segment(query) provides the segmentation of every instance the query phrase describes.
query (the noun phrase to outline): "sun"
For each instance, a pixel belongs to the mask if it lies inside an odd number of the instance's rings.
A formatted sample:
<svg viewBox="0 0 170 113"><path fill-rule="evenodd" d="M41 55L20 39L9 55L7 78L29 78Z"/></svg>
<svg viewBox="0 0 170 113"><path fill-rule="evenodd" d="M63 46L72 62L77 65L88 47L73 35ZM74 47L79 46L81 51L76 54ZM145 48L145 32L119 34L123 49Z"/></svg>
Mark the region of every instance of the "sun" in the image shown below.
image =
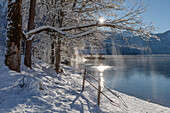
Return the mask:
<svg viewBox="0 0 170 113"><path fill-rule="evenodd" d="M100 17L99 20L100 23L103 23L105 21L104 18Z"/></svg>

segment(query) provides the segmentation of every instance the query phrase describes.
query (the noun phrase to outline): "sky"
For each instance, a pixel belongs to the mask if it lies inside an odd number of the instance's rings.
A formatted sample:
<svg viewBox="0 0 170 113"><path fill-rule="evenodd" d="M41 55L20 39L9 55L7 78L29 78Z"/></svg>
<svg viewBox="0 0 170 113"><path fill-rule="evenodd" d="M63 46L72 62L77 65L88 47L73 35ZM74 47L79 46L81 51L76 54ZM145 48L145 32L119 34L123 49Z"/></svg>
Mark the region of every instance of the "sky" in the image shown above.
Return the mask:
<svg viewBox="0 0 170 113"><path fill-rule="evenodd" d="M148 1L148 7L147 11L143 14L143 19L144 17L145 21L149 23L149 22L153 22L153 24L155 27L159 27L159 30L158 28L157 32L162 33L167 31L170 30L170 0L147 0L146 1ZM145 1L145 0L142 0L144 1Z"/></svg>

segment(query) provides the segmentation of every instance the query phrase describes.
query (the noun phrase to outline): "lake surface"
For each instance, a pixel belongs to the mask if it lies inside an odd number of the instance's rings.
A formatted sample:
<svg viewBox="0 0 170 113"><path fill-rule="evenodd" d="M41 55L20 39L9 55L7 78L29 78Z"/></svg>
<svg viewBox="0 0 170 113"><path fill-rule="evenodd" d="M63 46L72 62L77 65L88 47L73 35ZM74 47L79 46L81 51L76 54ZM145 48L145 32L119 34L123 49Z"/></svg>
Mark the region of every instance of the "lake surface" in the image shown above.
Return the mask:
<svg viewBox="0 0 170 113"><path fill-rule="evenodd" d="M165 106L170 107L170 55L147 55L149 56L143 55L115 55L113 56L104 56L107 58L104 60L85 60L84 62L79 60L79 61L72 63L72 66L83 69L86 68L88 73L98 78L100 74L99 73L98 69L96 67L100 65L103 65L108 67L102 72L103 74L102 78L103 82L106 86L110 88L126 94L129 95L134 96L141 99L155 103Z"/></svg>

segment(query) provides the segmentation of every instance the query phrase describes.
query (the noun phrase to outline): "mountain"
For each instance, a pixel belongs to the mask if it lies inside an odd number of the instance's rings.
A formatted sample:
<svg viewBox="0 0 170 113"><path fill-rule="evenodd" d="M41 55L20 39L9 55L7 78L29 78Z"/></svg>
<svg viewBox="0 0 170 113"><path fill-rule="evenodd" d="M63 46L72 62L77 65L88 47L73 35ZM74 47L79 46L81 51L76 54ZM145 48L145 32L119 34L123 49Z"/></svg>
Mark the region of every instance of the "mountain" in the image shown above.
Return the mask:
<svg viewBox="0 0 170 113"><path fill-rule="evenodd" d="M168 31L167 31L163 33L154 34L160 38L160 41L157 41L152 39L151 41L151 45L150 46L152 50L153 53L156 54L170 54L170 30Z"/></svg>
<svg viewBox="0 0 170 113"><path fill-rule="evenodd" d="M104 41L106 50L108 55L113 54L170 54L170 31L167 31L163 33L153 34L156 35L159 39L159 40L155 38L151 37L150 39L146 40L139 36L134 36L131 32L127 31L125 31L121 33L108 32L106 33L108 36Z"/></svg>

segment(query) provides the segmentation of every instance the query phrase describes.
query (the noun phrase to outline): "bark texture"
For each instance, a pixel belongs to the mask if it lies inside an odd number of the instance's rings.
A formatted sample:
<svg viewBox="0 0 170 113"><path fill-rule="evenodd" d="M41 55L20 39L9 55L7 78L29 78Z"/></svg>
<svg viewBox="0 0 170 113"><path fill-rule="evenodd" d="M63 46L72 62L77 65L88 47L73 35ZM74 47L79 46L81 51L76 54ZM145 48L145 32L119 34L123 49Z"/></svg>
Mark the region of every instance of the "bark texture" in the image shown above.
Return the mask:
<svg viewBox="0 0 170 113"><path fill-rule="evenodd" d="M60 73L60 69L61 57L61 40L62 36L60 33L58 36L57 48L56 51L56 64L55 65L56 69L56 73ZM61 8L58 12L58 18L59 28L63 26L63 23L64 13ZM61 3L65 2L63 1L65 0L61 0Z"/></svg>
<svg viewBox="0 0 170 113"><path fill-rule="evenodd" d="M52 40L52 43L51 43L51 65L54 65L55 64L55 45L56 45L56 34L55 33L51 35L53 37L55 38ZM53 22L53 27L55 27L55 21ZM53 20L55 20L55 16L53 16ZM53 1L52 1L53 2ZM52 4L53 4L53 3Z"/></svg>
<svg viewBox="0 0 170 113"><path fill-rule="evenodd" d="M31 0L30 3L29 16L28 27L28 31L32 30L33 28L34 30L34 20L35 14L36 0ZM27 42L26 40L26 50L25 54L24 63L26 66L31 68L31 52L32 44L32 40L28 40Z"/></svg>
<svg viewBox="0 0 170 113"><path fill-rule="evenodd" d="M56 42L52 41L51 46L51 65L54 65L55 60L54 55L55 57L54 47L55 49L55 43Z"/></svg>
<svg viewBox="0 0 170 113"><path fill-rule="evenodd" d="M60 73L60 69L61 55L61 35L59 35L57 44L56 57L56 64L55 65L56 69L56 73Z"/></svg>
<svg viewBox="0 0 170 113"><path fill-rule="evenodd" d="M8 16L7 21L8 19L7 36L7 45L6 49L5 62L6 66L7 66L12 70L19 72L20 72L21 55L21 47L22 31L22 9L21 4L22 6L22 0L18 0L14 1L13 0L9 0L8 3Z"/></svg>

